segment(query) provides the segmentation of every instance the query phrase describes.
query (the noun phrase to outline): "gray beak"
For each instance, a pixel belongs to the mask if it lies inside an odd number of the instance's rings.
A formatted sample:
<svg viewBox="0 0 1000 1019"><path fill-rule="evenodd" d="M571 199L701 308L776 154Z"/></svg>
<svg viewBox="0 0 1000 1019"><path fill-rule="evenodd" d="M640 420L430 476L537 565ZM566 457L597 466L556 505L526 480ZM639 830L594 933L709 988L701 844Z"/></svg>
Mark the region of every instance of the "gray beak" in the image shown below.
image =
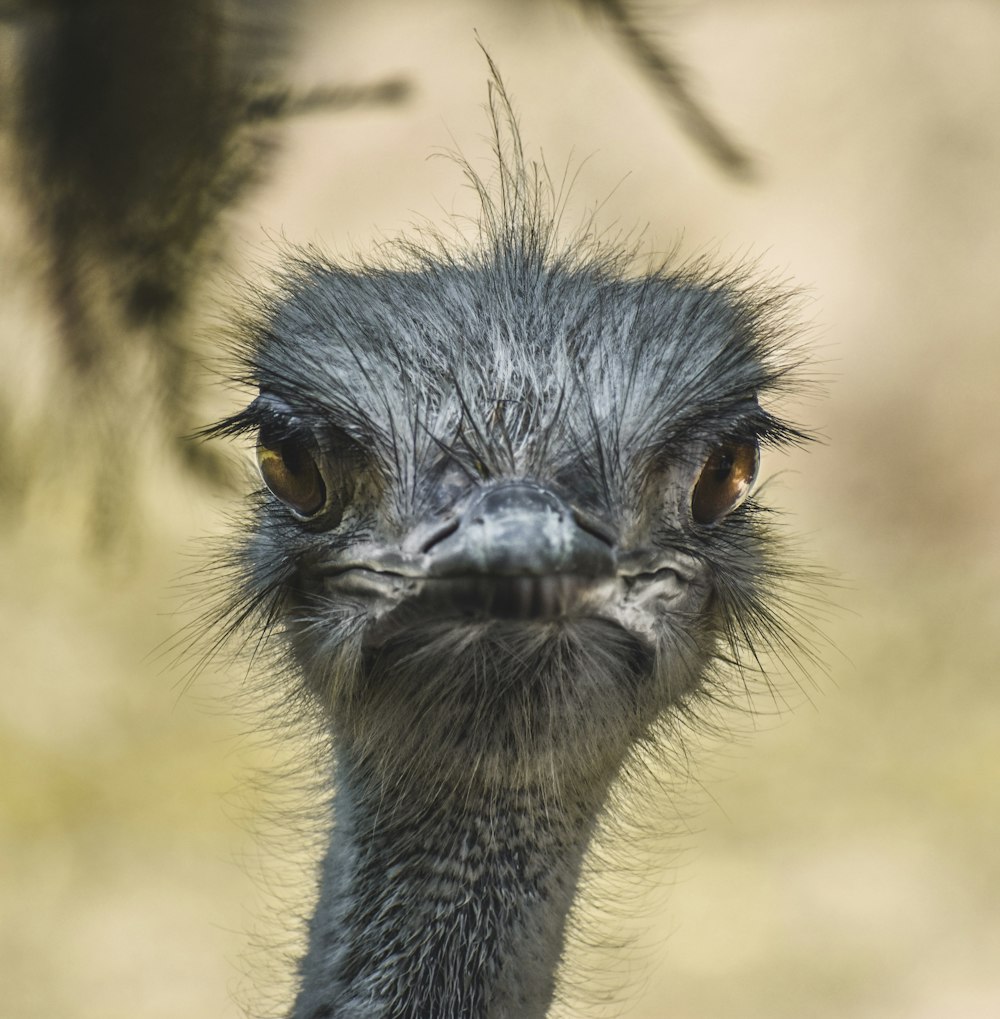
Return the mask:
<svg viewBox="0 0 1000 1019"><path fill-rule="evenodd" d="M504 618L554 618L570 609L581 590L598 580L615 576L616 564L614 538L597 523L586 519L546 487L525 480L497 484L482 491L465 509L454 528L444 531L425 551L429 589L466 613Z"/></svg>

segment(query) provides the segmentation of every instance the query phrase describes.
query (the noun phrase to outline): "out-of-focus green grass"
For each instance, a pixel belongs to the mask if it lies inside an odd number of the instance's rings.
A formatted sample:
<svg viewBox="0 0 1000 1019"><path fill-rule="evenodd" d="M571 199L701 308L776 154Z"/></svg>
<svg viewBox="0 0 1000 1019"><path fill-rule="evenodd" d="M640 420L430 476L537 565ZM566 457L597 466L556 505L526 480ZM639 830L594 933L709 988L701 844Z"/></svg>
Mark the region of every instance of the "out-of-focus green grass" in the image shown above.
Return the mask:
<svg viewBox="0 0 1000 1019"><path fill-rule="evenodd" d="M299 73L304 82L412 71L420 89L408 109L306 118L293 127L275 179L237 217L237 251L270 258L259 228L350 252L411 223L473 208L454 165L426 156L457 141L475 161L483 154L485 68L471 32L474 24L500 65L520 112L528 152L541 148L556 176L570 158L590 157L574 189L568 221L599 200L609 228L642 226L655 249L745 255L809 288L803 317L829 394L795 409L826 441L808 454L770 461L771 500L784 508L806 554L843 578L829 589L824 672L782 689L794 712L731 720L739 745L720 740L696 756L694 781L647 804L671 838L659 870L647 875L653 911L645 936L622 952L576 950L574 974L601 967L600 980L630 986L623 1013L634 1019L743 1019L811 1016L934 1019L1000 1015L1000 757L998 459L1000 180L1000 7L985 0L941 5L705 2L688 7L671 32L718 114L761 154L761 178L754 187L727 182L700 158L612 45L560 6L416 2L404 10L383 1L324 15L320 4ZM53 484L0 533L0 614L5 664L0 689L0 1012L23 1019L238 1015L242 997L281 998L280 976L254 974L267 952L240 961L251 930L268 943L270 886L255 873L257 815L280 794L259 793L255 782L270 753L243 735L242 672L219 661L189 683L190 663L158 650L186 620L173 582L191 567L188 536L221 530L220 501L184 484L143 445L141 505L156 504L124 552L105 565L81 555L82 498ZM10 225L0 246L12 292L0 312L6 393L33 390L19 375L27 347L43 361L51 320L19 236L25 222L6 195ZM306 909L307 875L271 868L283 898ZM281 852L294 856L300 838L292 829Z"/></svg>

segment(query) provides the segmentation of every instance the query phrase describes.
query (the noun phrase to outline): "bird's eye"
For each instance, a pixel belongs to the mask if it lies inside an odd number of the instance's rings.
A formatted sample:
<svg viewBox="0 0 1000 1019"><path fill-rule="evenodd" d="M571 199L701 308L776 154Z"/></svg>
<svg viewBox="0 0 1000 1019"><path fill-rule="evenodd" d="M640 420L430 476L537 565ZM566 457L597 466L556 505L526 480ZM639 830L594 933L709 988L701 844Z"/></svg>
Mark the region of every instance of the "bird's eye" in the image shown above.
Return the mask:
<svg viewBox="0 0 1000 1019"><path fill-rule="evenodd" d="M756 442L744 442L730 441L719 445L709 454L693 487L691 498L691 514L696 523L706 525L715 523L742 503L749 494L757 474L759 462L759 449Z"/></svg>
<svg viewBox="0 0 1000 1019"><path fill-rule="evenodd" d="M323 509L327 500L327 489L308 436L301 433L280 434L272 428L261 427L256 452L257 460L262 479L272 494L301 517L313 517Z"/></svg>

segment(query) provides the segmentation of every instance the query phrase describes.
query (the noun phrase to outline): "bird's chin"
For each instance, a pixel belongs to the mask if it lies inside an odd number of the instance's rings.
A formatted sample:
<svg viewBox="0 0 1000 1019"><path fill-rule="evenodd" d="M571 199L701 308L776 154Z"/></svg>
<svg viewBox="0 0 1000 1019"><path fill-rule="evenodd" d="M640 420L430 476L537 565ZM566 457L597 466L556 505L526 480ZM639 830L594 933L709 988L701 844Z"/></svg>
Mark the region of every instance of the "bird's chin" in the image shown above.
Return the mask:
<svg viewBox="0 0 1000 1019"><path fill-rule="evenodd" d="M397 619L363 650L348 696L330 709L339 733L360 746L390 746L399 768L390 781L469 790L472 784L497 789L502 787L574 789L589 785L584 773L603 786L617 770L628 747L653 721L659 706L655 651L649 644L610 620L571 615L539 621L461 616L429 619L420 615Z"/></svg>

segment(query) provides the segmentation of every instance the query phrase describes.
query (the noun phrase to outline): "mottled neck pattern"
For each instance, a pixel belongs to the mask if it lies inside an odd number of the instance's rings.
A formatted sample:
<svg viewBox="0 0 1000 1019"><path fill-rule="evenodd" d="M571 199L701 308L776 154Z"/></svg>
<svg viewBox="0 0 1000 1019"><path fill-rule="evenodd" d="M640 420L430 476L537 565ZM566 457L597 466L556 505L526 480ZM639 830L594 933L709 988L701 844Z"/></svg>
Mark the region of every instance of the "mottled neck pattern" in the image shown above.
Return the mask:
<svg viewBox="0 0 1000 1019"><path fill-rule="evenodd" d="M302 988L292 1013L293 1019L541 1019L551 1004L567 919L599 802L553 811L536 795L520 790L469 791L436 797L418 788L380 787L351 763L349 750L341 748L336 777L335 826L322 868L320 902L310 929L309 948L301 967Z"/></svg>

